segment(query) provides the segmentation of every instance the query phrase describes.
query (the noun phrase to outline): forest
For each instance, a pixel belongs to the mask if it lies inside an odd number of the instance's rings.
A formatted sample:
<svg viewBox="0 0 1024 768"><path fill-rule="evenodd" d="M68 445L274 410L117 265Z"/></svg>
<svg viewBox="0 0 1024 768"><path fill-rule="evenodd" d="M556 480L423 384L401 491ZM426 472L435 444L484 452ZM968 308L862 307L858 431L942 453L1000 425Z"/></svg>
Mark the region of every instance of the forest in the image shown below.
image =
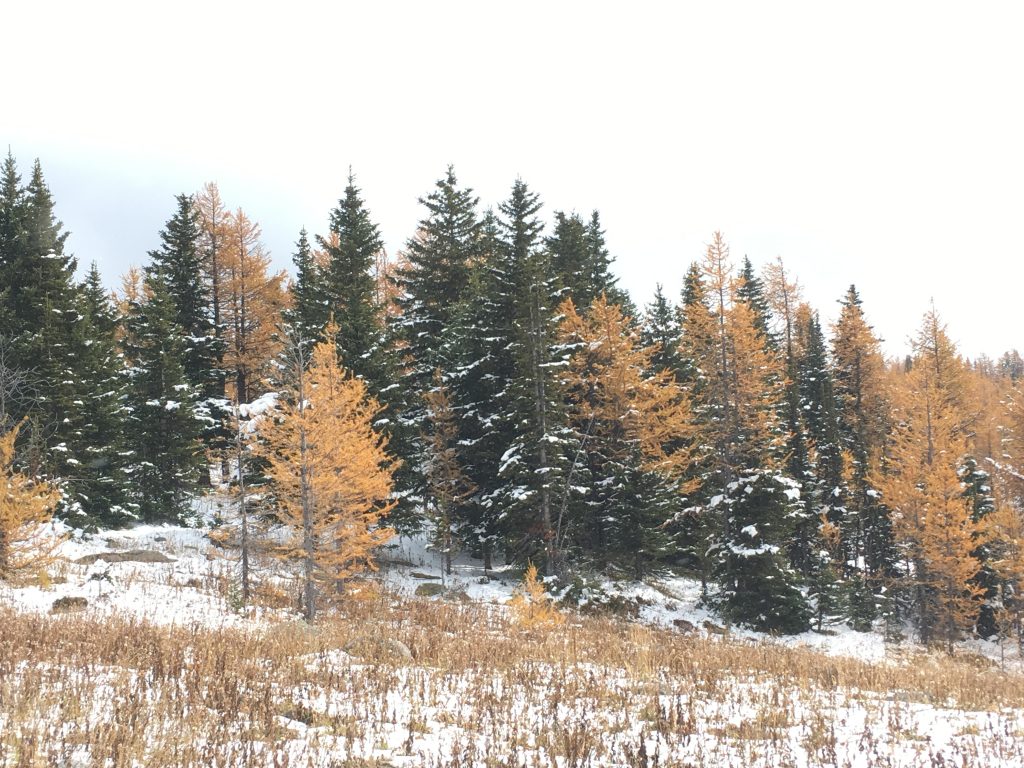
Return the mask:
<svg viewBox="0 0 1024 768"><path fill-rule="evenodd" d="M887 360L870 322L870 304L850 285L835 322L825 327L781 258L758 266L732 256L725 235L715 231L678 286L661 286L643 307L617 286L600 214L544 213L539 194L517 179L506 199L487 209L450 167L420 200L422 216L403 248L391 258L352 174L319 234L296 232L292 274L274 271L257 222L222 199L215 183L168 201L168 216L151 249L109 293L95 263L81 274L38 160L24 178L10 152L0 174L0 462L8 490L0 502L0 579L32 558L31 529L53 515L77 529L105 530L142 522L194 523L194 498L219 487L232 496L238 513L220 523L217 534L243 547L243 589L246 546L272 522L292 532L286 552L306 574L303 610L311 620L328 587L373 567L373 550L393 535L424 532L447 558L466 552L484 561L535 565L550 590L570 601L599 576L625 580L672 572L699 578L705 601L730 622L781 635L839 624L896 635L910 625L923 642L948 647L968 636L1024 638L1024 457L1024 362L1016 350L968 361L958 352L936 307L924 307L910 356Z"/></svg>

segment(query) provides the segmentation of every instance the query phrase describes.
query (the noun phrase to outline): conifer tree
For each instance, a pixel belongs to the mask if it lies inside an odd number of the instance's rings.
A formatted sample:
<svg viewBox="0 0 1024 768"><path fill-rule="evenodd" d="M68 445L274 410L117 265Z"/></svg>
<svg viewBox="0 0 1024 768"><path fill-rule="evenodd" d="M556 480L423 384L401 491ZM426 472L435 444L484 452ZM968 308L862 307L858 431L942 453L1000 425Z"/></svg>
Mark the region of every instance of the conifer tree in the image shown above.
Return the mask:
<svg viewBox="0 0 1024 768"><path fill-rule="evenodd" d="M291 330L292 335L307 342L313 342L320 337L328 319L327 302L322 283L323 265L319 263L309 241L307 232L304 227L300 232L293 258L295 269L295 278L292 284L290 307L284 311L284 319Z"/></svg>
<svg viewBox="0 0 1024 768"><path fill-rule="evenodd" d="M462 461L458 447L458 427L448 389L442 379L441 372L437 368L434 378L434 387L425 395L429 433L424 439L427 452L427 513L434 523L434 545L444 556L446 574L452 574L452 560L461 537L455 510L477 490L462 469Z"/></svg>
<svg viewBox="0 0 1024 768"><path fill-rule="evenodd" d="M500 498L503 485L499 475L503 455L513 440L515 424L507 408L517 364L513 346L514 289L512 283L513 266L499 240L496 218L489 211L482 219L478 258L471 269L469 287L459 304L445 335L442 356L448 362L453 404L458 423L459 443L463 447L464 471L477 490L456 509L465 543L484 560L484 567L489 569L501 539Z"/></svg>
<svg viewBox="0 0 1024 768"><path fill-rule="evenodd" d="M450 165L446 175L436 182L434 190L418 202L426 208L426 215L419 223L416 235L408 241L404 254L407 262L397 273L400 336L405 345L405 354L410 362L410 388L421 394L429 388L434 369L443 362L439 358L440 342L458 304L468 287L471 264L477 253L480 230L476 209L478 199L470 188L460 188L453 169Z"/></svg>
<svg viewBox="0 0 1024 768"><path fill-rule="evenodd" d="M392 531L377 524L393 503L389 501L395 462L386 452L386 438L373 427L381 407L368 393L366 382L342 369L334 341L340 331L331 323L325 331L325 340L314 346L307 365L302 345L293 341L288 346L290 389L279 405L277 419L265 421L262 436L265 442L263 454L274 490L278 515L292 533L281 554L300 567L303 586L302 610L307 621L314 621L322 599L341 588L346 580L374 566L373 549L391 537Z"/></svg>
<svg viewBox="0 0 1024 768"><path fill-rule="evenodd" d="M676 545L670 525L683 504L682 494L693 488L684 477L689 463L690 411L671 372L664 370L652 374L653 348L641 346L638 333L619 308L602 296L594 301L586 316L580 316L570 298L560 306L559 340L572 354L563 378L579 452L585 456L589 490L585 517L575 523L573 534L586 556L593 557L600 568L613 563L639 577L662 568L675 555Z"/></svg>
<svg viewBox="0 0 1024 768"><path fill-rule="evenodd" d="M7 579L11 573L33 564L39 554L40 537L38 527L48 521L60 497L59 491L49 483L27 475L15 468L15 444L21 423L0 435L0 580Z"/></svg>
<svg viewBox="0 0 1024 768"><path fill-rule="evenodd" d="M385 361L383 316L375 301L376 289L371 271L383 246L377 225L372 221L351 171L343 195L330 214L328 236L316 238L326 255L322 271L322 286L327 316L333 317L337 330L336 343L338 352L346 367L357 376L366 379L373 391L378 392L390 383Z"/></svg>
<svg viewBox="0 0 1024 768"><path fill-rule="evenodd" d="M725 238L716 232L701 265L701 279L686 285L692 294L684 308L684 341L686 352L703 375L698 387L691 387L693 406L704 448L703 498L708 499L704 512L717 576L722 588L720 604L736 621L790 632L807 626L807 611L781 547L790 540L793 522L804 515L793 499L800 496L794 480L780 472L786 435L780 417L784 379L781 362L761 330L756 304L749 294L740 296L740 289L749 289L749 277L734 277ZM774 600L779 604L770 610L766 606Z"/></svg>
<svg viewBox="0 0 1024 768"><path fill-rule="evenodd" d="M160 233L161 245L159 249L150 252L151 265L146 270L149 276L162 282L172 303L174 323L183 330L185 376L200 398L217 397L217 378L215 374L216 341L211 313L210 288L204 276L203 255L200 248L202 234L200 215L191 196L182 194L175 197L177 208Z"/></svg>
<svg viewBox="0 0 1024 768"><path fill-rule="evenodd" d="M129 418L126 434L130 454L127 470L131 477L132 496L130 505L138 519L147 522L180 522L189 519L189 496L197 489L205 460L199 439L201 426L195 411L195 391L186 374L187 349L183 329L176 322L177 308L163 273L151 270L146 279L144 295L131 303L125 322L124 351L128 366L127 403Z"/></svg>
<svg viewBox="0 0 1024 768"><path fill-rule="evenodd" d="M997 612L999 599L999 577L993 566L999 544L992 539L986 519L996 510L991 475L980 467L975 457L969 454L964 457L958 472L973 522L979 526L975 536L975 546L970 555L979 562L979 569L974 581L982 596L975 632L982 638L990 637L998 632Z"/></svg>
<svg viewBox="0 0 1024 768"><path fill-rule="evenodd" d="M647 307L641 331L641 339L644 345L653 348L651 363L653 371L669 371L680 384L688 378L688 371L680 350L681 334L678 313L664 294L662 285L658 282L653 300Z"/></svg>
<svg viewBox="0 0 1024 768"><path fill-rule="evenodd" d="M594 300L603 295L616 304L628 304L628 298L615 286L616 280L609 270L611 260L606 246L598 212L594 211L590 220L586 222L576 213L568 214L558 210L551 236L546 239L546 246L550 255L552 273L558 281L566 296L571 297L576 306L585 310Z"/></svg>
<svg viewBox="0 0 1024 768"><path fill-rule="evenodd" d="M896 558L890 516L871 480L872 475L881 460L887 439L889 406L886 395L884 363L880 349L880 341L866 321L860 296L852 284L841 302L840 316L834 326L832 343L834 395L843 454L848 457L847 465L850 477L845 523L841 526L842 550L848 562L853 562L859 573L851 588L851 610L856 624L863 627L876 615L877 596L895 577L894 567Z"/></svg>
<svg viewBox="0 0 1024 768"><path fill-rule="evenodd" d="M564 361L554 346L554 303L558 292L551 273L548 254L541 246L540 198L521 180L515 181L510 197L501 205L500 236L513 304L511 347L516 367L508 393L506 418L513 425L514 436L503 456L499 474L505 481L502 503L506 531L511 535L516 560L542 560L545 575L554 575L560 566L557 513L568 490L563 482L569 461L571 438L564 422L563 400L558 390L557 371Z"/></svg>
<svg viewBox="0 0 1024 768"><path fill-rule="evenodd" d="M269 387L272 362L281 349L278 331L286 298L283 285L285 277L283 272L269 273L270 257L262 245L260 228L240 208L226 221L223 254L222 301L221 316L223 325L222 338L225 349L223 362L231 384L233 401L247 404Z"/></svg>
<svg viewBox="0 0 1024 768"><path fill-rule="evenodd" d="M82 288L79 312L82 318L76 329L80 336L73 341L80 351L76 367L78 397L75 412L71 418L68 445L71 457L65 479L66 496L62 514L78 524L97 524L108 527L124 524L129 516L126 507L128 493L124 459L126 427L125 384L122 358L117 348L117 320L101 282L97 266L93 263Z"/></svg>

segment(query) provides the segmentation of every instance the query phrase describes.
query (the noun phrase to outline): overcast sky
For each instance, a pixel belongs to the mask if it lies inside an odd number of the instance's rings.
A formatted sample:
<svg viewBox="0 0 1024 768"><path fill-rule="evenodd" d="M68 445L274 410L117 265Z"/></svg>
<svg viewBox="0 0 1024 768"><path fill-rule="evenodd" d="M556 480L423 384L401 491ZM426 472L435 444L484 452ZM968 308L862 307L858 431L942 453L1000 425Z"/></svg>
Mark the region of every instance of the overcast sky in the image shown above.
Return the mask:
<svg viewBox="0 0 1024 768"><path fill-rule="evenodd" d="M966 355L1024 347L1019 299L1024 266L1024 12L1020 3L606 3L592 2L226 3L51 3L16 0L3 6L5 83L0 98L0 142L10 146L23 171L39 156L79 260L97 260L108 284L158 244L157 232L173 211L173 195L216 180L226 201L259 221L278 265L286 268L300 227L322 233L351 166L391 254L411 235L422 212L417 202L450 163L488 206L504 198L517 175L542 195L548 220L554 210L601 211L622 285L643 305L659 280L675 298L687 264L700 257L714 230L722 229L738 261L746 253L757 267L781 255L827 321L850 282L858 284L867 313L892 355L903 353L932 297Z"/></svg>

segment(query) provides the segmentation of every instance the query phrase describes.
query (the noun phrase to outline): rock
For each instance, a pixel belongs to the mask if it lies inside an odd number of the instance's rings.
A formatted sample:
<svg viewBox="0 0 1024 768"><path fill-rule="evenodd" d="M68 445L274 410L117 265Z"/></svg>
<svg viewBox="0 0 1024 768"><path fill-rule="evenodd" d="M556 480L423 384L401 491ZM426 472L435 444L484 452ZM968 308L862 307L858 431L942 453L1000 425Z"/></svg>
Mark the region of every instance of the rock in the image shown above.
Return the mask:
<svg viewBox="0 0 1024 768"><path fill-rule="evenodd" d="M412 571L410 574L411 578L422 580L440 580L442 576L428 574L416 571Z"/></svg>
<svg viewBox="0 0 1024 768"><path fill-rule="evenodd" d="M679 630L684 633L691 633L696 630L696 626L692 623L683 619L674 619L672 623Z"/></svg>
<svg viewBox="0 0 1024 768"><path fill-rule="evenodd" d="M407 645L400 641L392 638L367 636L359 636L351 640L343 646L342 650L352 656L358 658L399 662L413 662L413 656Z"/></svg>
<svg viewBox="0 0 1024 768"><path fill-rule="evenodd" d="M73 596L67 596L59 598L53 602L51 609L51 613L59 613L82 610L87 607L88 603L87 599L83 597Z"/></svg>
<svg viewBox="0 0 1024 768"><path fill-rule="evenodd" d="M157 551L151 550L131 550L122 552L105 552L83 556L74 562L81 564L90 565L101 559L108 563L128 562L149 563L171 563L176 561Z"/></svg>
<svg viewBox="0 0 1024 768"><path fill-rule="evenodd" d="M446 591L443 585L436 583L425 583L418 586L415 591L415 595L421 597L432 597L443 594Z"/></svg>

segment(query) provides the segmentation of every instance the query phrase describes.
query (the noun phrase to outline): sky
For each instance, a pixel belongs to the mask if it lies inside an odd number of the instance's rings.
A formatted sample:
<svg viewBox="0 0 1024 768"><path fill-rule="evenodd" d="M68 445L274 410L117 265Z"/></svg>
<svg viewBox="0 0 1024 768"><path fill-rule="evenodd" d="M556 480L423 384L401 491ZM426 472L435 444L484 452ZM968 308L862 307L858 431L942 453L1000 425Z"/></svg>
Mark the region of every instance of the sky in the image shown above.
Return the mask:
<svg viewBox="0 0 1024 768"><path fill-rule="evenodd" d="M3 9L5 74L0 102L0 143L9 146L24 174L38 156L79 261L95 261L111 286L130 264L142 264L174 208L174 195L216 180L225 201L258 221L278 267L288 268L299 229L322 233L351 167L390 254L401 248L424 213L419 203L450 163L486 206L500 203L518 176L541 195L549 223L555 210L600 211L620 282L642 306L660 281L674 298L688 263L700 258L716 229L723 232L737 262L746 254L757 268L780 256L826 322L835 318L840 296L855 282L868 317L891 355L902 356L932 300L967 357L1024 347L1017 294L1024 272L1024 45L1024 7L1020 3L558 2L195 2L15 2Z"/></svg>

